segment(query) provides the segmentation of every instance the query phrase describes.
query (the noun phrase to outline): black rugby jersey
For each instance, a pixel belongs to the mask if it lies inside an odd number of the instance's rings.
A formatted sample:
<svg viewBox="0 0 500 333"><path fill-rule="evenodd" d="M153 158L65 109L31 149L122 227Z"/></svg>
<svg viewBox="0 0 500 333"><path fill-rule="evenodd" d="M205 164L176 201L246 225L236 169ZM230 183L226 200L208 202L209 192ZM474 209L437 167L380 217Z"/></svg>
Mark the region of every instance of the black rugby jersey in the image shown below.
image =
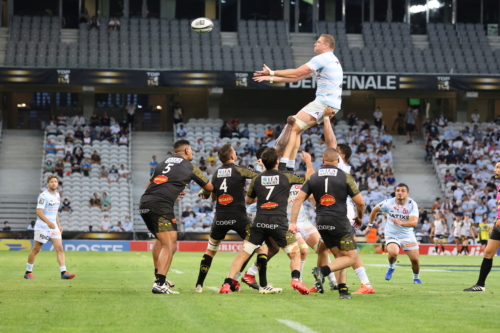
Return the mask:
<svg viewBox="0 0 500 333"><path fill-rule="evenodd" d="M267 170L252 180L247 195L251 198L257 197L257 215L261 214L287 216L287 204L291 185L296 184L302 184L306 181L304 177L292 173L284 172L283 173L276 170Z"/></svg>
<svg viewBox="0 0 500 333"><path fill-rule="evenodd" d="M206 185L209 181L207 177L202 172L198 167L192 164L186 159L182 157L171 157L161 162L156 167L154 172L150 178L150 184L143 195L142 195L140 203L151 202L166 202L173 205L179 195L185 188L192 179L202 187Z"/></svg>
<svg viewBox="0 0 500 333"><path fill-rule="evenodd" d="M245 194L244 192L246 183L246 179L252 179L260 174L244 167L237 166L231 163L222 166L215 171L212 177L212 183L214 187L213 192L217 195L216 211L217 213L222 212L246 212L245 203Z"/></svg>
<svg viewBox="0 0 500 333"><path fill-rule="evenodd" d="M330 216L339 221L343 220L348 221L347 216L347 209L346 202L348 196L353 197L359 193L359 191L352 177L340 169L334 166L323 166L309 178L304 185L301 190L307 194L313 194L316 204L316 216Z"/></svg>

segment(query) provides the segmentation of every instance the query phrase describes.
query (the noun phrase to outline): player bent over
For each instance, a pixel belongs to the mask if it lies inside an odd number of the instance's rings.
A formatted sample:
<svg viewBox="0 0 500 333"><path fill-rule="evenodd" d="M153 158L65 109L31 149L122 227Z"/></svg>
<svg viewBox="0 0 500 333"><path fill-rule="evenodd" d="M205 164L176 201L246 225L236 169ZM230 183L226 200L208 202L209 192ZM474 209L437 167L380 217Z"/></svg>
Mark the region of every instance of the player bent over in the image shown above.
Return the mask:
<svg viewBox="0 0 500 333"><path fill-rule="evenodd" d="M396 267L396 262L401 246L410 259L413 273L414 284L422 284L420 278L419 247L413 229L418 223L419 212L417 203L409 197L409 187L405 184L401 183L396 186L395 193L395 198L385 200L375 206L370 215L368 226L365 230L365 235L369 233L372 229L374 220L379 212L385 212L388 216L388 220L385 229L386 242L387 246L389 267L385 276L385 280L390 280Z"/></svg>
<svg viewBox="0 0 500 333"><path fill-rule="evenodd" d="M65 260L65 255L63 250L61 233L64 232L59 220L58 213L60 202L60 196L57 191L58 185L58 177L50 174L47 178L47 190L43 191L38 197L36 210L37 218L34 230L34 245L29 254L26 271L24 277L26 279L35 279L32 272L36 256L43 245L49 240L51 241L57 254L57 258L61 275L61 279L73 279L76 275L66 271Z"/></svg>
<svg viewBox="0 0 500 333"><path fill-rule="evenodd" d="M497 190L497 218L492 230L483 255L483 260L481 265L479 277L477 283L471 287L463 290L466 292L478 292L485 291L485 282L492 268L493 258L497 252L500 247L500 185L498 185ZM500 162L495 165L494 171L494 175L495 179L500 179Z"/></svg>
<svg viewBox="0 0 500 333"><path fill-rule="evenodd" d="M173 256L177 248L177 225L174 213L174 204L178 197L192 179L205 190L211 192L213 188L212 184L197 166L191 164L193 157L189 140L178 140L174 145L174 156L167 159L156 166L155 170L151 175L145 191L141 198L139 207L140 213L148 229L157 238L153 247L153 260L155 268L155 281L151 291L156 294L178 294L178 292L171 290L166 278L167 274L172 262Z"/></svg>
<svg viewBox="0 0 500 333"><path fill-rule="evenodd" d="M286 213L286 209L290 186L294 184L301 184L305 183L305 177L299 176L289 173L281 173L277 170L278 164L278 156L275 148L268 148L262 153L261 160L267 170L252 180L247 195L246 204L251 204L257 200L257 213L250 229L249 235L244 242L242 249L234 260L228 275L218 293L230 293L230 287L236 274L242 265L254 251L258 250L266 238L271 237L275 240L279 247L283 248L291 260L290 266L292 279L291 286L302 294L309 294L309 290L300 282L300 255L298 246L295 236L288 232L288 223ZM266 275L267 261L262 261L259 273L259 283L262 288L268 288ZM313 169L309 153L303 153L302 159L307 163L307 174L312 174Z"/></svg>
<svg viewBox="0 0 500 333"><path fill-rule="evenodd" d="M314 45L314 51L317 55L308 62L296 69L292 69L272 71L265 64L262 71L258 71L254 73L254 80L258 82L267 81L272 82L295 82L315 76L317 80L317 84L316 99L306 106L293 117L289 117L287 121L287 125L278 139L275 146L279 155L283 157L280 159L279 170L285 171L287 166L293 168L295 163L295 157L300 146L300 136L303 131L322 122L325 108L329 106L333 108L335 114L340 109L341 105L343 77L343 71L339 61L334 54L335 40L331 35L322 34Z"/></svg>
<svg viewBox="0 0 500 333"><path fill-rule="evenodd" d="M325 244L335 255L336 259L328 265L313 268L313 274L316 280L315 287L320 293L324 292L323 286L324 278L332 272L341 270L354 265L358 258L356 242L354 240L354 231L347 217L347 207L346 202L349 195L356 205L358 215L355 223L360 226L365 206L364 201L352 177L338 168L339 154L334 148L327 148L323 154L323 166L308 179L297 196L293 205L289 230L292 234L297 232L297 219L301 204L312 194L316 202L316 213L317 217L316 226ZM345 279L345 274L340 274L338 281L338 288L341 299L351 299Z"/></svg>

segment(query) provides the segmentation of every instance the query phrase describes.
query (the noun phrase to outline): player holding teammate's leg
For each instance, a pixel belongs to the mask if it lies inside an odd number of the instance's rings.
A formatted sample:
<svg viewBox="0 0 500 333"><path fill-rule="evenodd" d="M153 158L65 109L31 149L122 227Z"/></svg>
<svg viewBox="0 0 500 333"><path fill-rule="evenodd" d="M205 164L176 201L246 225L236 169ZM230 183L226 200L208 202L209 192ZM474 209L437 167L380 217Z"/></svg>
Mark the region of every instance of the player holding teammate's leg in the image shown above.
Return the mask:
<svg viewBox="0 0 500 333"><path fill-rule="evenodd" d="M477 283L471 287L463 290L466 292L476 292L485 291L485 283L488 276L492 268L493 262L493 258L497 252L500 247L500 185L498 185L497 198L497 218L494 226L492 230L485 250L483 256L483 260L481 265L479 277ZM500 179L500 162L495 165L494 171L494 175L495 179Z"/></svg>
<svg viewBox="0 0 500 333"><path fill-rule="evenodd" d="M257 200L257 213L250 229L250 233L244 242L242 250L234 260L227 277L219 292L224 293L230 293L230 287L233 283L234 278L242 265L254 251L258 250L266 238L272 237L279 246L283 248L291 260L290 264L292 280L291 286L302 294L309 294L308 290L300 281L300 255L297 242L294 235L288 232L288 223L286 215L287 201L291 185L304 183L306 178L289 173L281 173L277 170L278 164L278 156L275 148L268 148L262 153L261 160L267 170L253 179L248 190L246 202L250 205ZM313 169L309 154L303 153L302 159L306 162L307 168L306 176L312 174ZM260 286L264 288L267 284L267 278L261 266L259 273Z"/></svg>
<svg viewBox="0 0 500 333"><path fill-rule="evenodd" d="M422 284L420 278L419 247L413 229L417 224L419 215L418 206L414 199L409 198L409 187L405 184L401 183L396 186L395 193L395 198L385 200L375 206L370 215L368 226L365 230L365 235L369 233L372 229L374 220L379 212L384 212L388 214L388 220L385 229L385 233L387 246L389 267L385 276L385 280L390 280L396 267L396 262L401 246L410 259L413 273L414 284Z"/></svg>
<svg viewBox="0 0 500 333"><path fill-rule="evenodd" d="M51 241L57 254L57 258L61 275L61 279L72 279L77 275L67 272L65 264L65 256L62 244L62 234L63 230L59 220L58 213L60 202L60 196L57 191L58 185L58 177L50 174L47 178L47 189L38 196L36 212L37 216L34 233L34 245L29 254L26 271L24 277L26 279L35 279L32 272L36 256L41 249L42 245L49 240Z"/></svg>
<svg viewBox="0 0 500 333"><path fill-rule="evenodd" d="M216 203L216 212L210 233L207 249L201 261L199 275L196 283L195 292L201 293L203 290L203 284L206 277L211 266L212 260L216 254L220 243L225 237L228 231L233 230L244 240L247 236L251 223L246 214L244 192L247 179L252 179L260 174L247 168L243 168L234 164L237 158L234 148L229 144L224 144L218 152L218 156L223 165L215 171L212 177L212 183L214 187L212 198ZM239 284L235 278L232 288L233 291L239 290ZM267 254L260 254L258 260L267 260Z"/></svg>
<svg viewBox="0 0 500 333"><path fill-rule="evenodd" d="M316 226L325 244L335 255L336 259L328 265L314 268L313 273L316 280L315 285L319 292L323 293L323 286L324 278L332 272L341 270L354 265L358 257L356 244L354 240L354 231L347 217L347 198L351 197L356 205L357 210L356 225L361 225L361 221L365 207L364 201L352 177L338 168L339 154L334 148L327 148L323 154L323 166L308 179L297 196L293 205L289 230L293 233L297 233L297 219L301 204L312 194L316 202L316 209L317 219ZM338 281L338 287L341 299L352 299L348 291L344 274L340 274Z"/></svg>
<svg viewBox="0 0 500 333"><path fill-rule="evenodd" d="M295 160L300 144L300 136L303 131L323 121L323 115L326 107L329 106L333 108L335 114L340 109L341 101L343 78L343 71L339 61L333 53L335 45L335 39L330 35L322 34L314 45L314 51L317 55L307 63L296 69L278 70L274 71L265 66L262 71L258 71L254 73L254 80L258 82L266 81L273 82L295 82L315 76L317 80L317 84L316 99L306 106L293 117L288 118L286 127L276 142L275 147L282 158L280 159L279 170L285 171L287 167L294 167Z"/></svg>
<svg viewBox="0 0 500 333"><path fill-rule="evenodd" d="M171 290L165 279L177 247L177 226L173 206L178 197L192 179L208 192L205 196L209 196L214 187L197 166L190 164L193 158L190 143L186 140L178 140L174 145L175 155L158 164L151 176L140 202L140 213L149 231L155 235L156 241L153 250L153 259L155 267L156 279L151 291L156 294L178 294L178 292Z"/></svg>

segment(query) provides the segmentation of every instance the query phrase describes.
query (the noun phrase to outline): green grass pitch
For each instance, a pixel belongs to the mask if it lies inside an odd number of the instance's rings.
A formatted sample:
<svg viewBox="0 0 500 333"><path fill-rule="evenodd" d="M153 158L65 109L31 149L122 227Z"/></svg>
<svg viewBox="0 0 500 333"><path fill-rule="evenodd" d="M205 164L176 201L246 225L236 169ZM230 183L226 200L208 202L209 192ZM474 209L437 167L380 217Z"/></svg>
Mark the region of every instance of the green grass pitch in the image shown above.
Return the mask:
<svg viewBox="0 0 500 333"><path fill-rule="evenodd" d="M327 291L323 294L301 295L290 288L289 261L282 252L271 260L268 267L268 279L274 286L284 288L283 293L275 295L261 295L243 284L242 292L219 296L216 290L221 286L235 253L219 253L214 260L201 295L193 292L202 253L176 253L168 278L176 282L175 290L181 291L181 295L155 295L150 292L154 278L150 252L66 252L68 270L78 276L73 280L60 280L54 252L39 252L33 273L37 280L23 280L27 252L2 252L0 258L1 275L0 284L0 332L258 332L432 332L499 332L499 316L500 277L498 267L494 267L487 282L487 291L483 293L463 293L462 289L475 284L482 257L421 256L423 285L414 285L407 256L400 256L398 266L391 281L385 281L386 255L362 255L369 277L376 291L374 295L356 295L354 300L339 300L337 292ZM310 253L305 269L304 283L312 283L310 272L316 257ZM348 269L348 282L352 292L358 288L359 282L353 271ZM278 320L288 320L304 325L294 330ZM442 265L458 265L449 268ZM498 258L493 263L499 266Z"/></svg>

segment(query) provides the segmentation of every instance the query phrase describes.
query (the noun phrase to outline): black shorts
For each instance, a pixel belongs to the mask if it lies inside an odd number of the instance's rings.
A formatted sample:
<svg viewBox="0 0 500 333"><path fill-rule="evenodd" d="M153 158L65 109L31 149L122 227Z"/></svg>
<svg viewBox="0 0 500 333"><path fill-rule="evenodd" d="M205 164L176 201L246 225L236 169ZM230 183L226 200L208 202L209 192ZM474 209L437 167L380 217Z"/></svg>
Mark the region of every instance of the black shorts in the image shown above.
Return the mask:
<svg viewBox="0 0 500 333"><path fill-rule="evenodd" d="M484 245L485 247L487 244L488 240L480 240L478 241L480 245Z"/></svg>
<svg viewBox="0 0 500 333"><path fill-rule="evenodd" d="M415 124L406 123L406 131L409 132L413 132L415 129Z"/></svg>
<svg viewBox="0 0 500 333"><path fill-rule="evenodd" d="M248 235L251 224L251 222L245 212L241 213L216 213L210 230L210 237L215 240L224 240L226 235L230 230L234 230L242 239L245 239Z"/></svg>
<svg viewBox="0 0 500 333"><path fill-rule="evenodd" d="M498 227L494 227L490 235L490 239L500 241L500 228Z"/></svg>
<svg viewBox="0 0 500 333"><path fill-rule="evenodd" d="M177 225L174 213L171 205L155 202L140 203L139 210L140 214L144 221L149 231L155 235L160 232L166 232L177 231Z"/></svg>
<svg viewBox="0 0 500 333"><path fill-rule="evenodd" d="M351 225L348 220L344 221L335 221L332 217L322 216L318 216L316 219L316 227L318 230L323 241L328 249L335 247L342 251L348 251L357 249L357 245L355 240L355 236L354 229Z"/></svg>
<svg viewBox="0 0 500 333"><path fill-rule="evenodd" d="M443 240L444 239L444 235L434 235L433 239L434 237L434 239Z"/></svg>
<svg viewBox="0 0 500 333"><path fill-rule="evenodd" d="M283 248L296 242L297 241L294 235L288 231L288 221L286 217L273 215L259 215L257 214L253 221L249 231L249 235L247 236L246 240L255 245L261 245L268 237L272 237L279 247Z"/></svg>

